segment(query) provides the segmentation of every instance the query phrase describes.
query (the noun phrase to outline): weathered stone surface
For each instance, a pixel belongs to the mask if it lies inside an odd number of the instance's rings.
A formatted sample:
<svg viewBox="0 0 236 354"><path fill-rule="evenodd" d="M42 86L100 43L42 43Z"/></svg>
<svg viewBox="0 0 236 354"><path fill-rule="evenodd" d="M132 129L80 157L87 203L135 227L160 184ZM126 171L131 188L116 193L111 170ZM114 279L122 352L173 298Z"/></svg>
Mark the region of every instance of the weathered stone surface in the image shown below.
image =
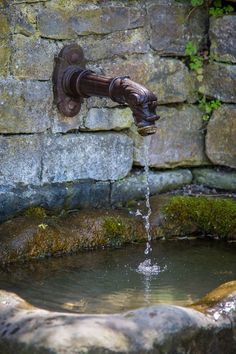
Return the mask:
<svg viewBox="0 0 236 354"><path fill-rule="evenodd" d="M43 174L42 179L43 183L73 181L77 179L85 179L89 178L97 180L110 180L121 178L127 175L131 168L132 164L132 140L125 135L116 133L99 133L93 134L91 133L81 134L74 134L59 136L48 137L45 142L43 161Z"/></svg>
<svg viewBox="0 0 236 354"><path fill-rule="evenodd" d="M2 184L13 185L17 183L28 184L39 184L40 180L42 150L40 136L36 135L29 135L25 136L0 136L0 183Z"/></svg>
<svg viewBox="0 0 236 354"><path fill-rule="evenodd" d="M224 15L226 16L214 17L210 17L210 26L209 33L211 44L211 49L210 47L211 54L215 60L229 62L236 63L236 15Z"/></svg>
<svg viewBox="0 0 236 354"><path fill-rule="evenodd" d="M135 28L144 26L145 20L145 14L144 10L133 7L116 5L111 7L106 5L102 6L94 6L88 9L82 9L78 7L68 11L64 8L46 7L39 13L37 23L38 21L38 28L42 37L57 39L66 39L75 38L79 35L96 34L105 34L117 31Z"/></svg>
<svg viewBox="0 0 236 354"><path fill-rule="evenodd" d="M202 301L195 305L197 309L163 304L131 311L122 314L106 315L86 315L66 313L51 312L34 307L16 295L2 290L0 294L0 316L1 321L0 350L5 353L22 352L26 354L37 353L63 353L73 352L80 353L84 352L100 354L111 353L142 353L149 352L176 353L190 352L196 352L196 348L199 353L223 352L234 353L236 349L234 330L236 324L235 303L236 299L235 282L230 282L223 285L226 289L218 288L212 293L208 294ZM214 319L217 314L218 320Z"/></svg>
<svg viewBox="0 0 236 354"><path fill-rule="evenodd" d="M86 130L96 131L99 130L120 130L130 128L133 122L132 112L129 108L121 109L117 108L113 109L105 108L99 109L101 108L91 108L89 111L87 116L84 121L84 126Z"/></svg>
<svg viewBox="0 0 236 354"><path fill-rule="evenodd" d="M46 130L50 127L50 120L52 105L52 94L50 85L46 82L26 81L20 81L9 78L5 80L0 80L0 133L25 133L42 132Z"/></svg>
<svg viewBox="0 0 236 354"><path fill-rule="evenodd" d="M0 264L12 263L21 260L29 260L33 258L43 257L48 254L55 255L69 253L84 249L108 246L114 247L134 240L145 241L144 225L142 219L133 217L126 211L105 210L89 211L84 210L68 214L58 218L52 217L48 217L45 212L44 215L27 215L18 217L0 225L1 244L0 255ZM27 212L33 213L32 209ZM40 227L43 223L44 227Z"/></svg>
<svg viewBox="0 0 236 354"><path fill-rule="evenodd" d="M236 105L223 105L216 110L215 110L209 122L207 127L206 144L206 151L207 155L212 162L217 165L223 165L231 167L236 169Z"/></svg>
<svg viewBox="0 0 236 354"><path fill-rule="evenodd" d="M13 6L15 7L11 7L11 24L13 28L13 33L17 34L21 34L25 36L30 36L34 34L36 30L33 24L32 22L31 24L32 18L32 12L27 8L26 7L26 11L18 6Z"/></svg>
<svg viewBox="0 0 236 354"><path fill-rule="evenodd" d="M119 56L126 55L134 53L147 53L149 49L147 35L145 30L141 28L138 29L122 31L118 31L104 36L87 36L80 39L79 43L83 48L86 59L90 61L94 61L107 58L111 58L118 55Z"/></svg>
<svg viewBox="0 0 236 354"><path fill-rule="evenodd" d="M1 27L0 34L0 76L6 77L8 74L9 65L10 59L10 28L8 19L5 10L2 10L0 14L0 29Z"/></svg>
<svg viewBox="0 0 236 354"><path fill-rule="evenodd" d="M203 75L204 77L202 85L203 89L203 93L212 98L216 98L224 102L231 103L236 102L236 65L228 65L221 63L213 63L205 66Z"/></svg>
<svg viewBox="0 0 236 354"><path fill-rule="evenodd" d="M14 186L6 185L0 185L0 222L1 222L15 216L15 215L23 210L33 206L40 206L48 210L55 212L61 212L61 210L91 208L99 208L110 207L110 182L95 182L91 180L81 180L77 182L75 180L73 184L69 183L64 183L48 184L40 186L32 185L22 186L20 183Z"/></svg>
<svg viewBox="0 0 236 354"><path fill-rule="evenodd" d="M127 60L115 60L112 62L104 62L103 66L105 74L112 76L129 75L131 79L145 86L153 91L157 95L159 104L167 103L182 102L186 101L193 102L196 100L195 87L195 82L191 74L183 63L176 59L154 57L150 55L146 55L138 58L132 57Z"/></svg>
<svg viewBox="0 0 236 354"><path fill-rule="evenodd" d="M111 204L116 206L123 205L132 201L137 200L145 199L145 195L147 191L147 183L145 173L137 172L132 175L121 180L117 181L112 184L111 197ZM171 190L176 189L183 186L183 185L191 183L192 179L192 175L190 170L181 170L170 171L160 172L156 172L150 171L148 181L151 195L158 193L162 193Z"/></svg>
<svg viewBox="0 0 236 354"><path fill-rule="evenodd" d="M207 32L207 26L208 18L207 9L203 7L198 7L191 11L192 8L190 2L178 2L174 0L157 0L155 1L149 1L148 10L149 19L151 26L151 45L160 55L185 55L185 49L187 42L192 41L199 46L204 39L204 37Z"/></svg>
<svg viewBox="0 0 236 354"><path fill-rule="evenodd" d="M67 117L60 113L57 108L56 105L53 105L51 121L52 129L52 133L63 133L72 132L76 130L79 130L82 126L83 128L83 121L87 116L88 112L87 108L86 103L83 103L79 112L76 116L72 117ZM51 96L52 94L52 89L51 91Z"/></svg>
<svg viewBox="0 0 236 354"><path fill-rule="evenodd" d="M53 70L54 60L54 55L59 53L56 44L40 38L36 39L33 37L26 37L20 34L14 36L13 43L13 47L12 64L13 75L18 79L45 80L51 79Z"/></svg>
<svg viewBox="0 0 236 354"><path fill-rule="evenodd" d="M178 108L158 107L157 111L161 118L156 122L157 130L155 135L144 138L138 134L135 127L133 126L130 136L134 139L134 160L135 164L144 166L145 161L144 144L148 144L149 158L149 165L158 168L173 168L179 166L193 166L207 164L207 159L204 152L204 135L202 129L202 114L196 106L185 105Z"/></svg>
<svg viewBox="0 0 236 354"><path fill-rule="evenodd" d="M236 172L232 171L224 171L219 169L199 168L197 169L193 169L192 171L194 179L193 182L198 184L202 184L208 186L212 188L221 189L231 191L236 191Z"/></svg>

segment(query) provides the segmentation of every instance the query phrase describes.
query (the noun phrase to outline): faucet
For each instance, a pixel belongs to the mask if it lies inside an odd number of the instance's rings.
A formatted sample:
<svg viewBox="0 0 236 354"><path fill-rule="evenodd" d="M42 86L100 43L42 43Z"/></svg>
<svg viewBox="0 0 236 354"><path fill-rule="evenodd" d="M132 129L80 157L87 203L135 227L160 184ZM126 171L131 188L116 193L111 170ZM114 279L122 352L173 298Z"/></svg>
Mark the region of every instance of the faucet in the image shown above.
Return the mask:
<svg viewBox="0 0 236 354"><path fill-rule="evenodd" d="M140 135L144 136L156 133L155 121L159 119L155 112L157 104L157 98L153 93L143 86L133 81L127 76L110 77L106 76L98 75L92 71L85 68L85 60L82 48L76 44L71 44L65 46L55 58L55 62L53 74L53 79L54 101L62 114L68 117L74 117L80 110L83 99L93 96L104 97L109 97L114 101L121 104L127 104L130 108L133 114L134 120Z"/></svg>

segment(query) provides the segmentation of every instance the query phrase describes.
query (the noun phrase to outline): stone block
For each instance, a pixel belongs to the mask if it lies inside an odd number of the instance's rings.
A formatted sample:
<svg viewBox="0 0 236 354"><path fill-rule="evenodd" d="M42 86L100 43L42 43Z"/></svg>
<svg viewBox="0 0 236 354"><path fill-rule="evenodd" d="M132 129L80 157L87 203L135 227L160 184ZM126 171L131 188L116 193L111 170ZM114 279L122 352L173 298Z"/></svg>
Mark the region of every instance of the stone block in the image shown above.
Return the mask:
<svg viewBox="0 0 236 354"><path fill-rule="evenodd" d="M129 75L132 80L144 85L155 93L158 98L158 103L162 104L188 101L191 103L196 100L195 87L195 81L188 69L180 60L174 59L154 57L150 55L144 55L138 58L136 57L131 57L126 60L117 59L109 62L105 60L102 65L104 69L104 74L111 76Z"/></svg>
<svg viewBox="0 0 236 354"><path fill-rule="evenodd" d="M84 129L93 131L102 130L120 130L130 128L133 122L132 112L131 112L130 108L120 109L122 108L116 108L112 109L106 108L91 108L89 111L87 116L84 121Z"/></svg>
<svg viewBox="0 0 236 354"><path fill-rule="evenodd" d="M126 55L134 53L147 53L149 49L147 35L145 30L141 28L138 29L122 31L118 31L104 36L88 36L80 38L79 44L81 45L84 50L85 57L89 61L94 61L107 58L111 58L115 56L119 56Z"/></svg>
<svg viewBox="0 0 236 354"><path fill-rule="evenodd" d="M12 78L8 78L5 80L0 80L0 133L25 133L42 132L50 128L50 118L52 106L52 94L50 85L46 82L28 81L19 81Z"/></svg>
<svg viewBox="0 0 236 354"><path fill-rule="evenodd" d="M205 168L197 168L199 169L194 169L192 170L193 176L194 177L193 182L197 184L201 184L209 187L212 188L220 189L230 191L236 191L236 172L234 171L225 171L218 169L220 168L215 169Z"/></svg>
<svg viewBox="0 0 236 354"><path fill-rule="evenodd" d="M216 63L216 62L205 66L203 76L204 78L202 83L203 93L211 98L215 98L227 103L236 103L236 65L229 65L221 63Z"/></svg>
<svg viewBox="0 0 236 354"><path fill-rule="evenodd" d="M38 135L29 135L25 136L24 135L20 136L0 136L0 183L7 185L14 185L18 183L27 184L40 184L41 168L41 162L42 152L41 137Z"/></svg>
<svg viewBox="0 0 236 354"><path fill-rule="evenodd" d="M226 16L214 17L210 17L210 23L209 34L211 45L210 52L214 59L218 61L236 63L236 19L235 15L224 15Z"/></svg>
<svg viewBox="0 0 236 354"><path fill-rule="evenodd" d="M111 204L116 206L123 205L130 201L136 200L140 200L145 199L145 195L147 191L147 181L144 172L139 172L127 177L120 181L117 181L112 184L111 200ZM179 170L160 172L149 171L149 175L148 179L151 196L157 193L161 193L179 188L186 184L190 184L192 180L191 170L183 169Z"/></svg>
<svg viewBox="0 0 236 354"><path fill-rule="evenodd" d="M136 127L133 126L130 135L134 141L134 161L136 165L145 165L145 143L148 147L149 165L156 168L174 168L178 166L193 166L206 164L208 161L204 152L204 134L202 128L202 113L197 107L189 105L184 105L178 108L164 107L158 107L157 111L161 118L156 122L157 132L152 136L144 138L137 133Z"/></svg>
<svg viewBox="0 0 236 354"><path fill-rule="evenodd" d="M187 1L163 0L148 1L148 17L151 28L151 45L160 55L185 55L185 49L187 42L191 41L195 43L199 46L204 40L207 32L208 24L208 15L206 7L198 7L191 11L192 9L191 3Z"/></svg>
<svg viewBox="0 0 236 354"><path fill-rule="evenodd" d="M68 39L75 38L79 35L98 34L107 34L116 31L120 31L144 26L145 20L145 13L143 9L139 9L134 7L114 5L115 6L95 6L85 9L75 5L73 10L69 9L61 8L57 6L48 6L39 12L37 20L39 32L44 38L61 39Z"/></svg>
<svg viewBox="0 0 236 354"><path fill-rule="evenodd" d="M35 17L34 19L35 13L35 9L27 8L29 7L22 8L19 6L12 6L10 11L11 13L11 24L13 28L14 34L21 34L25 36L30 36L36 33L35 25Z"/></svg>
<svg viewBox="0 0 236 354"><path fill-rule="evenodd" d="M54 55L58 53L58 49L56 43L45 40L40 38L36 39L33 37L27 37L19 34L14 36L13 40L13 44L12 65L13 75L18 79L43 80L47 80L51 79L53 70L54 60Z"/></svg>
<svg viewBox="0 0 236 354"><path fill-rule="evenodd" d="M223 105L216 110L215 110L209 122L207 127L206 144L206 152L209 158L214 164L228 166L236 169L236 105Z"/></svg>
<svg viewBox="0 0 236 354"><path fill-rule="evenodd" d="M4 41L0 39L0 76L5 77L7 77L9 73L9 69L10 57L11 51L9 46L9 42Z"/></svg>
<svg viewBox="0 0 236 354"><path fill-rule="evenodd" d="M43 169L42 182L45 183L73 181L81 179L108 180L114 180L122 178L128 174L132 166L132 155L133 151L132 140L124 134L112 133L81 133L77 134L73 134L48 137L45 140L43 160Z"/></svg>

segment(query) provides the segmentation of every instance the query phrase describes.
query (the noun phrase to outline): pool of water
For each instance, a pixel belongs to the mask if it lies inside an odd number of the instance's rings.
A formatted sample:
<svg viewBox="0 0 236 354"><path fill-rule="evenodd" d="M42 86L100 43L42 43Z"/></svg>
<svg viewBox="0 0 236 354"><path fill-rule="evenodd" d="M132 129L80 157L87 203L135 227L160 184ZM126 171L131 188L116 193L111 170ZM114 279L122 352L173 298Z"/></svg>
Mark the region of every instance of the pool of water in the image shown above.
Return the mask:
<svg viewBox="0 0 236 354"><path fill-rule="evenodd" d="M121 249L86 252L66 257L45 259L36 261L26 264L19 264L0 270L0 288L16 293L32 304L47 309L61 311L70 311L82 313L111 313L120 312L144 306L161 303L166 303L180 305L187 305L197 300L222 283L236 279L236 243L228 244L216 241L196 241L159 241L152 244L153 252L147 258L144 254L144 245L129 246ZM159 271L152 274L138 271L139 265L149 257Z"/></svg>

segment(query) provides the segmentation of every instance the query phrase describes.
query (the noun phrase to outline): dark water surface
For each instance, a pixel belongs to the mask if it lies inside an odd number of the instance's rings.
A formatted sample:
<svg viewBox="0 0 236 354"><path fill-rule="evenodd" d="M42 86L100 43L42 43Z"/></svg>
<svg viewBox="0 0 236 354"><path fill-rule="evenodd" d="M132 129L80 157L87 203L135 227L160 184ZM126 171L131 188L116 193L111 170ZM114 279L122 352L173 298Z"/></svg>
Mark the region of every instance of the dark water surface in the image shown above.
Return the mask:
<svg viewBox="0 0 236 354"><path fill-rule="evenodd" d="M180 305L184 305L192 303L216 287L225 282L236 279L236 243L229 244L216 241L160 241L152 244L153 251L150 258L162 270L159 274L145 275L137 272L138 265L145 260L144 245L129 246L125 248L113 250L103 250L81 253L71 256L34 261L29 264L19 264L0 271L0 288L14 292L32 304L47 309L61 311L71 311L83 313L114 313L158 303L168 303Z"/></svg>

